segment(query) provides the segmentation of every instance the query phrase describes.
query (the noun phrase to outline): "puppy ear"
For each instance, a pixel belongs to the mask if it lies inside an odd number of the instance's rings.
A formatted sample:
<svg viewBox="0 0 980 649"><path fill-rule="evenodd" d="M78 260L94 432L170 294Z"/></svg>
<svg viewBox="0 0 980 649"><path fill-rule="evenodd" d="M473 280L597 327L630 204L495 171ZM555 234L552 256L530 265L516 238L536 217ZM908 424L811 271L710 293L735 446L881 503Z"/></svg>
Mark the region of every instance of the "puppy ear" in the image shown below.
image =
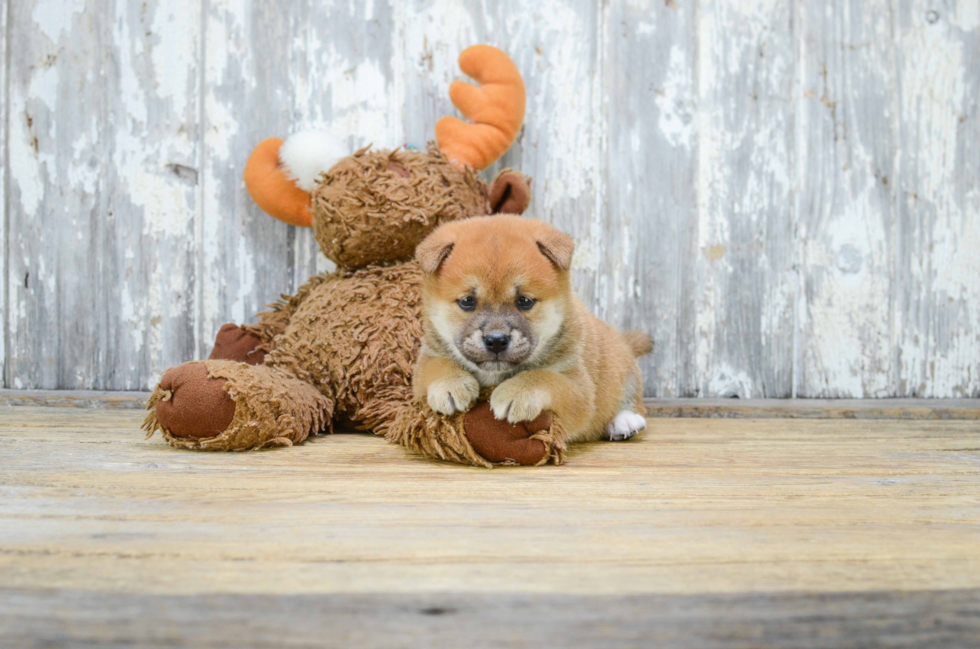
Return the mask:
<svg viewBox="0 0 980 649"><path fill-rule="evenodd" d="M531 199L531 178L509 168L499 172L489 187L489 197L492 214L522 214L527 208Z"/></svg>
<svg viewBox="0 0 980 649"><path fill-rule="evenodd" d="M418 245L416 249L416 260L420 265L424 273L428 275L435 274L451 253L455 243L455 238L445 231L436 230Z"/></svg>
<svg viewBox="0 0 980 649"><path fill-rule="evenodd" d="M561 271L568 271L570 267L574 251L574 241L572 237L550 227L548 232L542 236L538 237L537 242L538 247L542 254L558 267Z"/></svg>

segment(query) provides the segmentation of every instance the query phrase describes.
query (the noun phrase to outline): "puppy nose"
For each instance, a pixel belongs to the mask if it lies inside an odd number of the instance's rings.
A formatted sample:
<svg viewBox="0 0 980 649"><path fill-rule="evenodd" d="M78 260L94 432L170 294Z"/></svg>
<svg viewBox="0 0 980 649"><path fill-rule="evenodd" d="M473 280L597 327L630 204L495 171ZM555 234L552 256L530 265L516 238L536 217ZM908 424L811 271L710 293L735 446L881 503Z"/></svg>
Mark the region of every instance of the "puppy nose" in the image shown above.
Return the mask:
<svg viewBox="0 0 980 649"><path fill-rule="evenodd" d="M510 339L508 334L502 333L493 333L491 334L485 335L483 340L487 350L493 353L498 354L506 350L509 344Z"/></svg>

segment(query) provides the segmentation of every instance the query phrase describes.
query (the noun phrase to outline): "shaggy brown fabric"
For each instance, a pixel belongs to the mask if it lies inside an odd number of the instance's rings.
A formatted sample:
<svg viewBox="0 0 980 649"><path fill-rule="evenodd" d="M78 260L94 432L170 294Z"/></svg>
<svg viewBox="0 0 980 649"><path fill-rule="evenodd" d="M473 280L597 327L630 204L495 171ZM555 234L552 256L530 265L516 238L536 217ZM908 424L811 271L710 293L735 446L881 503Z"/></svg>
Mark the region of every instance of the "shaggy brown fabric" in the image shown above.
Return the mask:
<svg viewBox="0 0 980 649"><path fill-rule="evenodd" d="M444 417L431 410L427 405L413 401L405 405L388 428L387 439L423 456L487 468L500 465L542 465L547 463L562 464L565 458L567 434L560 421L549 413L544 413L532 422L515 425L494 418L487 402L493 389L484 387L476 406L467 413ZM470 425L475 425L478 429L475 437L471 436ZM483 456L483 451L489 451L493 457Z"/></svg>
<svg viewBox="0 0 980 649"><path fill-rule="evenodd" d="M326 256L342 267L351 268L412 258L415 247L434 227L446 221L490 213L487 188L471 168L459 168L446 159L431 143L427 153L403 149L373 152L365 148L335 164L313 192L311 209L314 219L315 236Z"/></svg>
<svg viewBox="0 0 980 649"><path fill-rule="evenodd" d="M225 380L209 377L207 367L199 363L188 363L168 370L163 376L158 389L163 392L155 411L160 424L176 437L201 439L219 436L229 426L235 414L235 403L224 390Z"/></svg>
<svg viewBox="0 0 980 649"><path fill-rule="evenodd" d="M337 276L333 274L312 276L306 284L300 287L294 295L280 294L280 301L267 305L272 310L256 314L259 322L248 325L242 325L243 330L259 337L263 341L265 352L271 351L274 344L275 337L282 333L285 329L296 310L316 287L325 282L333 281Z"/></svg>
<svg viewBox="0 0 980 649"><path fill-rule="evenodd" d="M225 324L220 329L216 337L215 345L208 359L215 360L232 360L240 362L244 362L255 365L263 363L265 355L262 338L235 324Z"/></svg>
<svg viewBox="0 0 980 649"><path fill-rule="evenodd" d="M402 404L402 408L386 428L386 440L401 445L413 452L431 458L488 468L493 467L493 463L482 457L473 449L463 429L463 414L458 414L452 417L446 417L434 412L425 404L410 401Z"/></svg>
<svg viewBox="0 0 980 649"><path fill-rule="evenodd" d="M421 342L421 270L415 262L388 266L372 266L354 271L338 270L326 281L318 281L291 316L289 324L275 340L275 349L267 354L266 365L284 369L333 398L337 415L347 417L358 429L380 431L383 425L411 396L411 380L415 358Z"/></svg>

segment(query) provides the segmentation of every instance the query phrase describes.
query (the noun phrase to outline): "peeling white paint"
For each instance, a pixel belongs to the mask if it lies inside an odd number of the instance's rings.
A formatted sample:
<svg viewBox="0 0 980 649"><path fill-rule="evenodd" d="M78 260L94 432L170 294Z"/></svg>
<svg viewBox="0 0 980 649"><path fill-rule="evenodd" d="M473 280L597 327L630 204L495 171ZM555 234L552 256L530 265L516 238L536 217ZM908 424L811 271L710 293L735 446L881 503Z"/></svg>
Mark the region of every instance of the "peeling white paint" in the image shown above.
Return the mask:
<svg viewBox="0 0 980 649"><path fill-rule="evenodd" d="M33 21L38 30L55 43L71 31L72 24L76 17L86 11L86 0L59 0L48 2L39 2L34 6L32 14Z"/></svg>
<svg viewBox="0 0 980 649"><path fill-rule="evenodd" d="M965 31L973 31L980 27L980 0L960 0L956 5L956 10L950 23Z"/></svg>
<svg viewBox="0 0 980 649"><path fill-rule="evenodd" d="M396 143L388 143L388 125L390 118L388 101L389 89L388 81L377 65L368 61L354 63L345 74L340 75L331 86L332 112L336 116L333 122L332 129L346 136L353 136L356 141L374 142L380 147L396 146ZM334 51L330 65L340 67L352 64Z"/></svg>
<svg viewBox="0 0 980 649"><path fill-rule="evenodd" d="M746 371L733 368L725 363L721 363L712 369L707 385L707 393L713 396L729 398L734 397L741 399L753 399L752 387L754 382Z"/></svg>
<svg viewBox="0 0 980 649"><path fill-rule="evenodd" d="M596 160L586 143L595 126L591 94L582 82L589 78L589 69L594 62L584 57L581 44L574 39L564 38L549 38L547 51L542 50L540 69L535 72L546 76L548 92L539 92L530 97L528 103L528 116L533 119L539 116L547 116L559 106L565 120L544 119L536 126L539 137L544 134L548 141L548 150L544 165L540 172L547 183L549 191L542 198L544 213L551 213L572 202L595 192ZM546 28L549 33L566 34L582 34L592 27L582 21L582 16L561 2L539 2L539 11L547 17Z"/></svg>
<svg viewBox="0 0 980 649"><path fill-rule="evenodd" d="M656 104L660 110L658 121L661 132L672 145L690 149L693 133L695 108L690 100L693 82L691 72L691 64L682 48L676 46L671 49L666 78L663 88L657 93Z"/></svg>
<svg viewBox="0 0 980 649"><path fill-rule="evenodd" d="M0 387L6 387L7 331L7 321L9 316L8 285L10 278L6 276L8 266L7 261L9 256L7 236L8 229L7 172L7 163L6 156L0 156L0 268L4 269L5 277L0 278ZM0 66L0 88L8 88L7 81L7 29L0 29ZM9 106L5 98L0 104L0 142L3 146L2 150L6 152L9 139L7 115ZM0 23L5 27L8 23L8 4L0 5Z"/></svg>
<svg viewBox="0 0 980 649"><path fill-rule="evenodd" d="M980 321L980 249L980 207L974 193L959 197L951 190L951 182L960 172L958 166L967 162L957 155L968 111L975 113L977 86L975 61L967 61L965 38L946 24L947 20L962 29L977 30L977 3L964 3L955 14L936 13L932 22L925 3L911 4L908 29L902 31L900 69L903 90L900 111L901 133L909 154L903 157L903 206L909 227L909 279L899 351L903 393L919 396L975 396L980 390L980 341L976 330ZM971 72L970 92L965 74Z"/></svg>
<svg viewBox="0 0 980 649"><path fill-rule="evenodd" d="M910 54L903 57L901 75L903 89L901 110L904 123L916 131L914 135L922 144L918 150L916 190L919 199L936 203L942 208L948 196L950 174L955 172L956 157L949 154L955 151L958 132L955 126L964 110L965 90L963 51L963 44L934 29L920 29L908 33L902 45Z"/></svg>
<svg viewBox="0 0 980 649"><path fill-rule="evenodd" d="M170 1L156 5L153 16L152 31L154 38L152 53L153 68L156 74L154 93L158 101L169 100L177 107L181 107L196 99L194 95L199 87L196 66L184 65L175 65L175 60L192 55L196 52L200 35L200 26L196 24L191 27L186 23L200 15L200 0L168 0Z"/></svg>
<svg viewBox="0 0 980 649"><path fill-rule="evenodd" d="M360 145L426 144L440 115L457 113L446 96L464 46L486 41L509 50L526 76L528 115L519 141L504 162L535 176L532 212L577 236L573 281L590 306L619 326L655 329L658 348L644 361L648 389L665 395L694 390L704 396L772 397L792 389L805 396L980 395L980 189L958 180L977 166L963 154L978 131L975 105L979 84L971 57L980 24L980 1L965 0L948 9L923 0L835 5L653 2L649 0L464 3L442 0L401 3L291 3L271 13L251 0L188 1L113 6L111 17L91 3L34 0L10 5L7 115L9 240L3 243L5 336L15 347L0 348L9 386L147 388L171 364L206 352L218 324L244 320L312 272L332 269L307 230L294 234L258 213L243 190L240 166L256 141L314 125ZM77 349L56 349L72 318L90 340ZM108 384L102 363L113 363L115 383ZM293 285L284 276L292 254Z"/></svg>

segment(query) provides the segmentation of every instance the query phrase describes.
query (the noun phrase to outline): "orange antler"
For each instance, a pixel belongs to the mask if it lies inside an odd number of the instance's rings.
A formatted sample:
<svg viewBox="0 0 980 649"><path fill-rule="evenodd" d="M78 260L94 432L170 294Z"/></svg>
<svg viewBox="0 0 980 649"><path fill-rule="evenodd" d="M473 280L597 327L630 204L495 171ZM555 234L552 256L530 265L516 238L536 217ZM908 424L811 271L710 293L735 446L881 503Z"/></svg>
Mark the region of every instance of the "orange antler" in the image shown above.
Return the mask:
<svg viewBox="0 0 980 649"><path fill-rule="evenodd" d="M525 87L518 69L509 57L499 49L485 45L475 45L464 50L458 60L462 71L480 83L479 87L460 81L453 81L448 92L453 103L471 123L464 122L454 117L444 117L436 123L436 139L442 152L452 161L478 169L486 168L507 151L518 134L525 113Z"/></svg>
<svg viewBox="0 0 980 649"><path fill-rule="evenodd" d="M305 227L312 227L312 217L308 209L311 199L310 194L297 187L296 183L290 179L280 166L279 152L284 140L276 138L267 138L257 145L247 160L244 171L244 179L247 191L258 206L267 213L289 224Z"/></svg>

